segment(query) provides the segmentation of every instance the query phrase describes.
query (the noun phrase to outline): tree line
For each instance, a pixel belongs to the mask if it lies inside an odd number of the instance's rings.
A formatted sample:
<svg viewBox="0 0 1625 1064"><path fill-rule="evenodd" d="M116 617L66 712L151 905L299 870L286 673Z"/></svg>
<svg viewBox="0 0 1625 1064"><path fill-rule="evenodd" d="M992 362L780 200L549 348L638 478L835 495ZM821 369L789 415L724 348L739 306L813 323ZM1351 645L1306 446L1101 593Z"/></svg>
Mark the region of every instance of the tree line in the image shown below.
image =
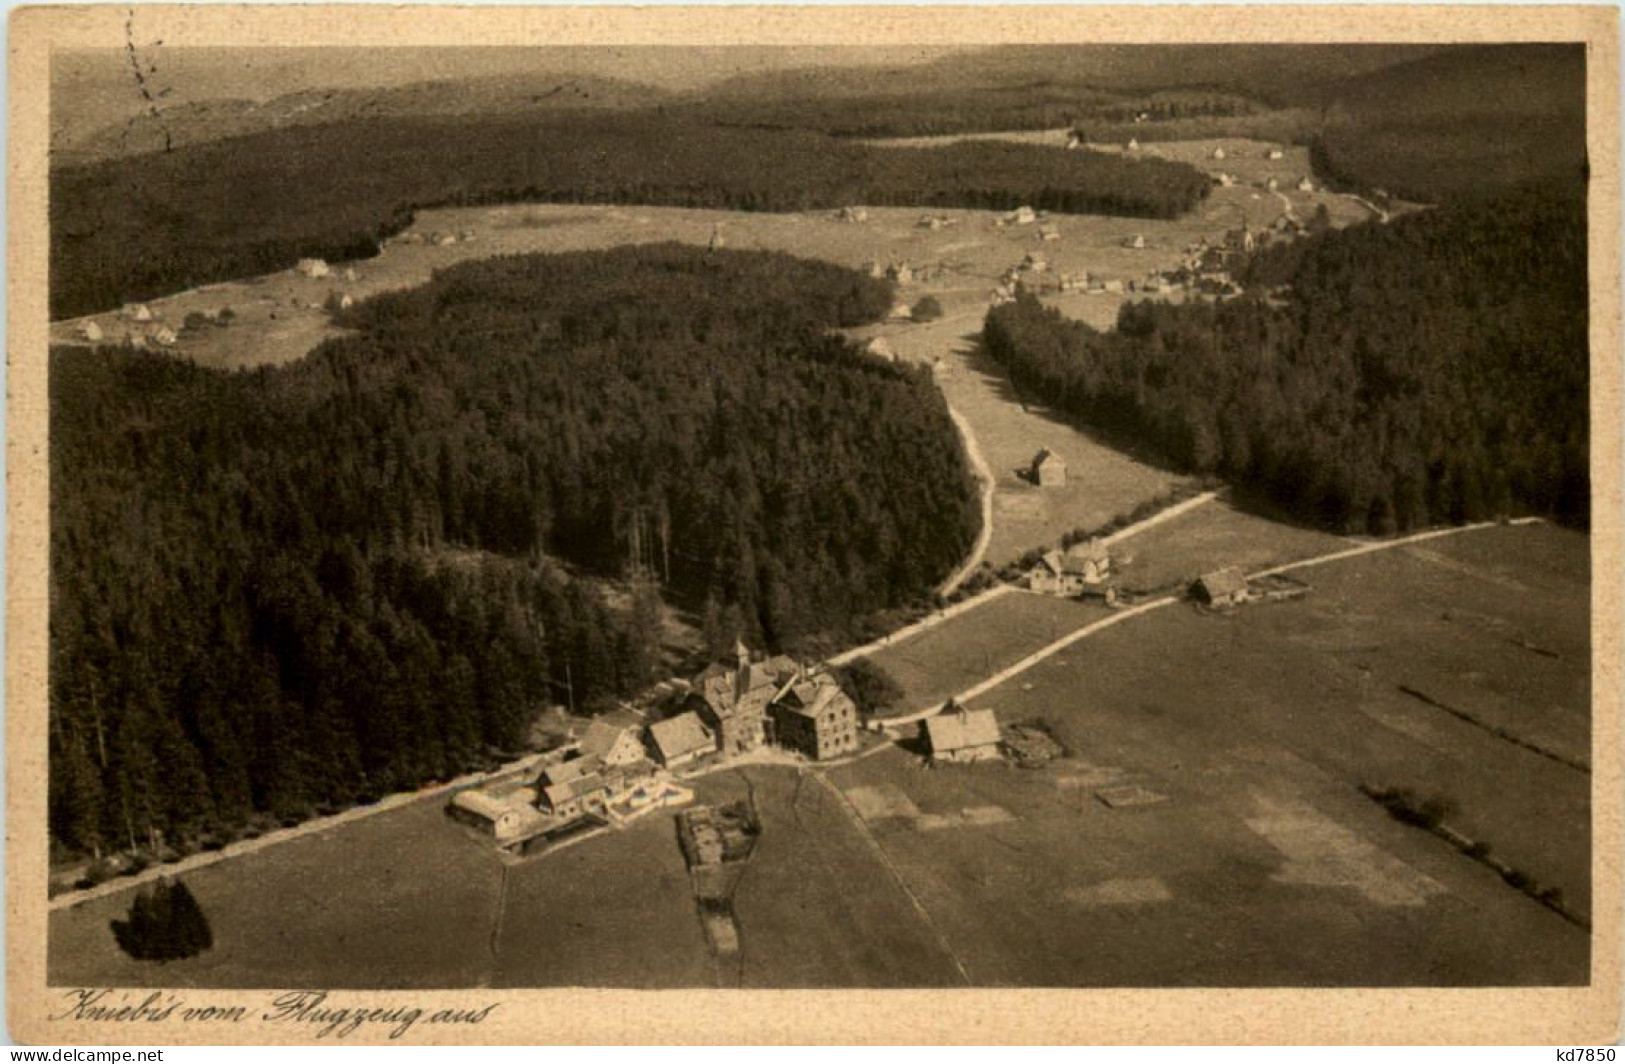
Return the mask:
<svg viewBox="0 0 1625 1064"><path fill-rule="evenodd" d="M732 129L641 115L604 116L570 112L550 115L358 120L286 129L51 171L51 316L72 317L212 282L285 269L307 255L336 260L370 257L383 238L410 225L415 208L512 202L624 203L778 212L866 205L1011 209L1024 203L1041 210L1175 218L1205 197L1209 182L1193 167L1159 160L1132 161L1035 145L964 143L924 149L884 148L796 130Z"/></svg>
<svg viewBox="0 0 1625 1064"><path fill-rule="evenodd" d="M1584 525L1589 520L1587 235L1583 197L1526 189L1497 198L1403 217L1388 225L1368 224L1267 248L1237 269L1249 296L1224 302L1126 303L1114 331L1101 332L1066 319L1027 296L990 312L985 333L988 349L1022 386L1110 436L1151 446L1182 470L1217 474L1267 497L1297 516L1338 530L1382 534L1443 522L1465 522L1525 511Z"/></svg>
<svg viewBox="0 0 1625 1064"><path fill-rule="evenodd" d="M974 536L978 512L957 436L929 376L864 355L829 330L881 317L891 302L890 284L851 271L779 255L660 246L487 260L447 269L421 289L385 295L344 312L351 333L284 367L226 373L127 348L55 349L51 356L50 829L58 844L82 853L224 839L267 817L287 822L458 773L521 747L535 708L556 701L589 712L647 684L658 671L662 598L700 614L712 639L791 648L874 611L918 600L957 563Z"/></svg>

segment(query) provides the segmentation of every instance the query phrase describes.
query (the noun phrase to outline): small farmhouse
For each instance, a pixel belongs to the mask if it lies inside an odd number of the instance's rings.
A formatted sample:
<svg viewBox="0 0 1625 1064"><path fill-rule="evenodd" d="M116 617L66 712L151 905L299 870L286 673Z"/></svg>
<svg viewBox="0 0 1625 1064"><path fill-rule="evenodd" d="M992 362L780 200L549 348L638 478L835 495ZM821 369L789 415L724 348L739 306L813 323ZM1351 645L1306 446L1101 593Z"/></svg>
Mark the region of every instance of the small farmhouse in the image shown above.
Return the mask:
<svg viewBox="0 0 1625 1064"><path fill-rule="evenodd" d="M1192 587L1192 595L1199 602L1216 607L1235 605L1245 602L1249 595L1246 579L1239 568L1229 567L1224 569L1202 575Z"/></svg>
<svg viewBox="0 0 1625 1064"><path fill-rule="evenodd" d="M691 711L650 725L648 732L651 749L655 759L661 766L669 770L679 769L715 749L716 740L697 714Z"/></svg>
<svg viewBox="0 0 1625 1064"><path fill-rule="evenodd" d="M1040 451L1035 457L1031 465L1030 474L1033 483L1041 487L1059 487L1065 485L1067 470L1065 462L1056 454L1046 448Z"/></svg>
<svg viewBox="0 0 1625 1064"><path fill-rule="evenodd" d="M875 337L864 343L863 350L866 354L892 362L896 361L896 353L889 343L882 337Z"/></svg>
<svg viewBox="0 0 1625 1064"><path fill-rule="evenodd" d="M1266 156L1269 161L1278 161L1284 159L1284 154L1282 150L1272 148L1267 151Z"/></svg>
<svg viewBox="0 0 1625 1064"><path fill-rule="evenodd" d="M1225 150L1222 146L1216 146L1211 153L1211 158L1216 161L1222 161L1227 158Z"/></svg>
<svg viewBox="0 0 1625 1064"><path fill-rule="evenodd" d="M553 783L541 789L537 808L558 819L574 819L590 813L602 812L607 799L607 786L601 775L595 771L574 778Z"/></svg>
<svg viewBox="0 0 1625 1064"><path fill-rule="evenodd" d="M467 790L455 794L446 810L453 818L492 835L499 840L507 840L517 837L525 827L526 819L522 805L505 801L479 790Z"/></svg>
<svg viewBox="0 0 1625 1064"><path fill-rule="evenodd" d="M154 317L148 306L144 304L138 303L127 306L124 311L124 315L131 321L140 322L151 322Z"/></svg>
<svg viewBox="0 0 1625 1064"><path fill-rule="evenodd" d="M898 263L894 263L887 267L886 276L890 279L900 284L909 284L915 281L915 270L907 261Z"/></svg>
<svg viewBox="0 0 1625 1064"><path fill-rule="evenodd" d="M1136 138L1131 138L1127 144L1125 150L1129 152L1135 152L1139 151L1141 146Z"/></svg>
<svg viewBox="0 0 1625 1064"><path fill-rule="evenodd" d="M645 753L641 739L641 723L632 714L616 713L594 719L580 743L580 751L583 759L593 759L607 767L620 768L636 764L644 760Z"/></svg>
<svg viewBox="0 0 1625 1064"><path fill-rule="evenodd" d="M1146 242L1143 234L1136 234L1123 240L1122 246L1129 249L1142 250L1146 248Z"/></svg>
<svg viewBox="0 0 1625 1064"><path fill-rule="evenodd" d="M935 762L968 762L998 758L1000 735L997 720L992 710L951 709L922 722L922 736L930 759Z"/></svg>
<svg viewBox="0 0 1625 1064"><path fill-rule="evenodd" d="M1057 226L1052 223L1046 223L1039 228L1038 235L1040 240L1047 242L1057 241L1061 239L1061 234Z"/></svg>
<svg viewBox="0 0 1625 1064"><path fill-rule="evenodd" d="M1038 219L1036 213L1030 206L1022 205L1006 216L1007 221L1017 225L1031 225Z"/></svg>
<svg viewBox="0 0 1625 1064"><path fill-rule="evenodd" d="M1301 192L1315 192L1315 186L1311 178L1307 174L1299 180L1296 188Z"/></svg>
<svg viewBox="0 0 1625 1064"><path fill-rule="evenodd" d="M1028 589L1042 593L1069 596L1080 594L1088 587L1104 582L1110 575L1111 560L1107 547L1096 538L1077 544L1064 551L1054 550L1045 553L1028 577Z"/></svg>
<svg viewBox="0 0 1625 1064"><path fill-rule="evenodd" d="M1279 190L1279 182L1277 178L1273 176L1267 178L1265 184L1265 188L1269 191L1273 192Z"/></svg>
<svg viewBox="0 0 1625 1064"><path fill-rule="evenodd" d="M865 223L868 219L868 213L865 208L848 206L840 209L836 216L842 221L853 223Z"/></svg>
<svg viewBox="0 0 1625 1064"><path fill-rule="evenodd" d="M150 334L149 340L162 346L174 346L178 340L176 332L168 326L161 326Z"/></svg>
<svg viewBox="0 0 1625 1064"><path fill-rule="evenodd" d="M315 279L328 277L331 272L329 265L323 260L318 258L307 258L299 260L296 266L296 271L306 277Z"/></svg>
<svg viewBox="0 0 1625 1064"><path fill-rule="evenodd" d="M79 336L83 339L90 342L97 342L103 339L103 331L95 321L86 321L80 325L77 331Z"/></svg>
<svg viewBox="0 0 1625 1064"><path fill-rule="evenodd" d="M906 302L899 300L892 305L888 312L888 319L893 320L912 320L912 309Z"/></svg>

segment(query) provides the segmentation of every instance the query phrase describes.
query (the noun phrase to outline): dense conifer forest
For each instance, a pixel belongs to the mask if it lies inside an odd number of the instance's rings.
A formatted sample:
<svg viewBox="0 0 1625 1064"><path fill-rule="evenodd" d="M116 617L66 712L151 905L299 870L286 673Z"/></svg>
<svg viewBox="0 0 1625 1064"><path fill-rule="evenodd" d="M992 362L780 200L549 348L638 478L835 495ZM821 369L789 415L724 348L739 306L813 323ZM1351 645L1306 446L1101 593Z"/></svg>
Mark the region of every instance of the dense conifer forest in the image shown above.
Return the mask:
<svg viewBox="0 0 1625 1064"><path fill-rule="evenodd" d="M286 129L51 172L51 315L72 317L211 282L287 269L305 255L338 260L371 256L382 238L409 225L414 208L501 202L623 203L764 211L790 211L847 205L1011 209L1023 203L1052 211L1166 218L1179 216L1206 196L1210 182L1197 169L1178 163L1018 144L977 142L930 148L881 148L804 131L718 128L645 116L564 115L364 120Z"/></svg>
<svg viewBox="0 0 1625 1064"><path fill-rule="evenodd" d="M1238 271L1251 296L1216 304L1147 302L1125 304L1115 331L1099 332L1024 298L990 312L985 333L988 348L1019 384L1112 438L1150 445L1183 470L1222 475L1271 499L1301 518L1341 530L1378 533L1527 511L1582 524L1588 520L1588 308L1584 197L1540 189L1323 234L1312 239L1267 248Z"/></svg>
<svg viewBox="0 0 1625 1064"><path fill-rule="evenodd" d="M978 510L958 439L930 376L865 356L829 330L879 318L892 300L889 284L832 266L779 255L660 246L487 260L444 270L422 289L385 295L344 312L352 332L290 366L227 374L123 347L51 353L51 833L77 852L232 837L250 820L292 820L454 774L520 745L534 708L567 699L588 710L649 682L656 667L660 597L702 614L709 637L788 647L872 611L918 600L958 562L974 536Z"/></svg>

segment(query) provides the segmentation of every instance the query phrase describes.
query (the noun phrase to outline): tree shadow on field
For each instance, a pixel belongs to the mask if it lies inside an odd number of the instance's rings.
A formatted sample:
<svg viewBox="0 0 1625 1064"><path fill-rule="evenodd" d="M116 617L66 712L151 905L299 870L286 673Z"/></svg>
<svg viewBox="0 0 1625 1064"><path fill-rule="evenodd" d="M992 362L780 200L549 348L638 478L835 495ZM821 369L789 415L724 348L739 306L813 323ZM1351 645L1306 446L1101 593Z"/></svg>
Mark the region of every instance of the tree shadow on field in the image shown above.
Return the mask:
<svg viewBox="0 0 1625 1064"><path fill-rule="evenodd" d="M1043 397L1021 390L988 351L979 333L961 337L966 355L967 372L976 374L993 395L1006 402L1018 406L1024 413L1076 432L1091 443L1119 453L1141 464L1171 476L1185 476L1154 450L1130 440L1110 438L1098 430L1052 406Z"/></svg>

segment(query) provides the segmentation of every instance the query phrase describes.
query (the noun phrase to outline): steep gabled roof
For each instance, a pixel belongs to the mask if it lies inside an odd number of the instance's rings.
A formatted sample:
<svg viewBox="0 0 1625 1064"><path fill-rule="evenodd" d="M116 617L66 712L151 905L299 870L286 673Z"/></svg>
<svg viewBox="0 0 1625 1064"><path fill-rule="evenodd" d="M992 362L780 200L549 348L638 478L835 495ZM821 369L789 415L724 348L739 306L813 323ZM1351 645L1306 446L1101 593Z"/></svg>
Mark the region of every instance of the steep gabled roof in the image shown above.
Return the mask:
<svg viewBox="0 0 1625 1064"><path fill-rule="evenodd" d="M1001 740L996 717L992 710L979 710L962 710L944 713L926 720L925 724L932 753L942 753L996 744Z"/></svg>
<svg viewBox="0 0 1625 1064"><path fill-rule="evenodd" d="M686 712L677 716L651 725L649 730L651 739L662 757L668 760L708 748L714 745L712 736L698 716L692 712Z"/></svg>

